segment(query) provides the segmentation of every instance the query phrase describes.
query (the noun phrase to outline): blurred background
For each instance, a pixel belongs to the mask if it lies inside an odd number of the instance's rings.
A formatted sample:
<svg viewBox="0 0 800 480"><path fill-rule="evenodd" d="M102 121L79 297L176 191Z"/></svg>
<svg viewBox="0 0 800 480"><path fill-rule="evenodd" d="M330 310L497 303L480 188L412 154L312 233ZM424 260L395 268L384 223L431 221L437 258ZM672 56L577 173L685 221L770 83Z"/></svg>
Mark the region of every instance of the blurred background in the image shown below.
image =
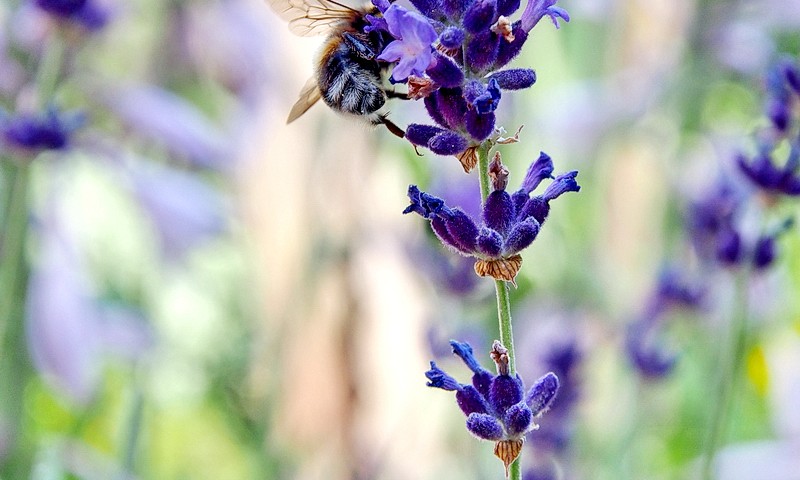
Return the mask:
<svg viewBox="0 0 800 480"><path fill-rule="evenodd" d="M503 478L490 444L470 437L452 395L424 386L431 358L463 383L470 372L449 353L449 338L470 342L486 368L497 321L492 281L474 276L471 264L445 251L419 217L402 216L411 183L466 209L478 209L477 173L465 174L456 158L416 153L406 141L339 116L321 104L287 127L284 120L312 71L321 38L297 38L261 0L88 0L80 15L60 16L33 2L10 0L0 4L0 118L7 131L19 112L57 110L69 141L57 149L2 149L3 255L0 383L0 479L470 479ZM765 269L707 263L693 245L692 209L715 191L717 179L735 177L735 152L756 152L756 136L770 121L765 114L771 66L781 58L799 61L800 3L796 0L562 0L572 19L559 30L543 21L514 65L535 68L539 79L532 89L504 95L499 121L511 134L524 124L519 143L500 147L514 190L541 150L553 157L557 172L578 169L582 191L555 202L546 227L528 251L511 297L520 373L528 385L549 370L560 375L563 391L526 444L523 459L527 479L699 479L718 403L718 386L736 318L746 318L747 336L716 458L713 479L800 480L800 237L795 229L775 236L776 258ZM751 195L744 228L767 233L798 211L794 200ZM390 116L399 126L427 121L421 102L393 102ZM22 207L14 201L22 171L29 180ZM58 51L57 75L46 75Z"/></svg>

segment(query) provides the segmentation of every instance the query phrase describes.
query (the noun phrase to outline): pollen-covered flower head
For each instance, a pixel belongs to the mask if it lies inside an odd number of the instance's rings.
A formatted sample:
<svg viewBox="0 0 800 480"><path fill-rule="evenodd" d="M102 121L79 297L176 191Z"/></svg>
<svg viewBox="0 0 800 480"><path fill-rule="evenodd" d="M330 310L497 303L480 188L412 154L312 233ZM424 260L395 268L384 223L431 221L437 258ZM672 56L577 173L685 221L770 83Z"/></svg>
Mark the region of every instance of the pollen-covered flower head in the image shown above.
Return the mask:
<svg viewBox="0 0 800 480"><path fill-rule="evenodd" d="M576 180L577 170L556 176L541 195L529 196L544 179L552 178L553 166L551 158L542 152L537 160L531 164L520 189L511 194L506 191L508 172L503 165L498 152L490 166L490 172L494 189L487 198L482 210L482 221L480 225L460 208L450 208L444 200L424 192L414 185L409 186L408 195L411 203L402 213L414 212L430 220L432 229L445 246L460 254L476 258L475 271L482 276L491 276L499 280L513 282L522 262L519 253L534 241L549 214L550 207L549 202L567 192L576 192L581 189Z"/></svg>
<svg viewBox="0 0 800 480"><path fill-rule="evenodd" d="M524 383L519 375L510 375L507 350L499 341L495 341L492 347L491 356L497 367L497 375L481 366L474 356L472 347L466 343L451 341L452 350L473 373L471 384L462 384L442 370L432 360L430 369L425 374L429 381L428 386L454 392L458 406L467 417L466 428L477 438L495 442L495 453L504 463L507 468L519 455L526 433L539 428L533 420L547 411L555 398L559 387L558 377L551 372L539 378L526 394Z"/></svg>

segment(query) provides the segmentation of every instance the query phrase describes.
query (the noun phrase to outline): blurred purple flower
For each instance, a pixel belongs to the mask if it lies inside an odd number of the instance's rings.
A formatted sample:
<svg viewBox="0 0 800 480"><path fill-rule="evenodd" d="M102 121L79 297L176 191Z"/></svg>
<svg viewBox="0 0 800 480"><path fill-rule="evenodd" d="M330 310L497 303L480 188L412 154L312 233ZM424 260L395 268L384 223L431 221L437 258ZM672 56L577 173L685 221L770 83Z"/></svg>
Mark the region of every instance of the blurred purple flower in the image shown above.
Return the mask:
<svg viewBox="0 0 800 480"><path fill-rule="evenodd" d="M4 147L17 150L23 150L31 154L46 150L60 150L68 147L70 134L81 124L81 117L75 114L66 114L59 112L56 108L51 108L44 113L36 115L31 113L19 113L9 116L4 116L0 111L0 141Z"/></svg>
<svg viewBox="0 0 800 480"><path fill-rule="evenodd" d="M153 223L162 248L168 257L179 258L190 249L219 234L226 228L226 209L221 194L206 183L197 175L170 167L152 165L138 166L130 170L133 192Z"/></svg>
<svg viewBox="0 0 800 480"><path fill-rule="evenodd" d="M223 3L192 4L187 31L187 45L194 61L201 69L244 100L241 106L254 108L258 106L257 95L265 90L265 86L276 82L281 78L275 68L271 68L270 61L275 60L276 52L269 47L275 44L273 33L269 28L269 20L267 12L259 5L245 0L230 0ZM215 32L214 42L208 42L208 32Z"/></svg>
<svg viewBox="0 0 800 480"><path fill-rule="evenodd" d="M101 29L108 23L109 17L109 11L101 4L94 0L35 0L35 4L42 10L58 19L70 21L90 31L95 31Z"/></svg>
<svg viewBox="0 0 800 480"><path fill-rule="evenodd" d="M71 400L82 405L89 403L98 388L106 358L110 355L131 359L139 358L152 343L152 335L141 316L121 306L109 307L100 304L94 294L90 280L74 244L55 219L49 218L38 226L41 239L41 254L31 273L26 307L26 332L29 349L34 365L46 380Z"/></svg>
<svg viewBox="0 0 800 480"><path fill-rule="evenodd" d="M158 142L171 153L180 157L195 165L203 167L211 167L222 170L232 167L230 163L233 157L229 155L229 146L224 135L202 112L189 102L166 90L151 85L121 88L107 95L105 100L108 105L132 131L148 140Z"/></svg>
<svg viewBox="0 0 800 480"><path fill-rule="evenodd" d="M652 379L664 377L672 371L676 361L676 356L667 352L657 343L657 335L667 316L670 312L680 309L691 311L695 311L703 308L707 289L686 279L684 274L676 268L668 267L663 270L642 314L627 328L625 343L626 352L633 365L643 377Z"/></svg>

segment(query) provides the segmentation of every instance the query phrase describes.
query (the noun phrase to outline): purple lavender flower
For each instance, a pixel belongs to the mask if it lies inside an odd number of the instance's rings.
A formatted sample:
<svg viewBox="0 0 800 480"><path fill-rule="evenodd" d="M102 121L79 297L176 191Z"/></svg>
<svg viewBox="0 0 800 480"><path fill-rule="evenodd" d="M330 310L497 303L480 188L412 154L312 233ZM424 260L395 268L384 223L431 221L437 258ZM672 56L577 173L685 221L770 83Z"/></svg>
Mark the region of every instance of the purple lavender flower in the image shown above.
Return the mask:
<svg viewBox="0 0 800 480"><path fill-rule="evenodd" d="M60 150L68 147L70 134L81 123L79 116L63 114L51 107L46 113L38 115L27 113L19 113L15 115L4 117L0 114L0 139L6 148L21 150L32 153L48 150Z"/></svg>
<svg viewBox="0 0 800 480"><path fill-rule="evenodd" d="M531 29L545 16L551 17L558 27L558 19L569 20L568 13L555 5L556 0L530 0L520 20L512 23L507 17L519 10L520 2L516 0L437 1L433 0L411 1L421 14L409 12L394 4L376 0L373 2L383 14L383 18L371 18L369 29L387 29L396 40L390 43L377 58L382 61L396 64L391 79L395 82L408 80L411 98L424 98L426 109L436 125L410 124L405 136L413 145L426 147L438 155L458 155L488 138L495 130L495 113L501 98L501 90L517 90L531 87L537 78L531 69L515 69L499 71L519 53Z"/></svg>
<svg viewBox="0 0 800 480"><path fill-rule="evenodd" d="M456 400L463 413L467 416L466 427L477 438L495 442L495 453L504 463L506 470L521 452L524 436L530 431L537 428L534 419L547 411L555 398L559 388L558 378L551 372L538 379L526 394L523 382L519 375L512 377L509 373L509 361L507 351L498 340L492 346L491 358L495 361L498 374L494 375L482 367L474 356L470 344L450 341L453 353L458 356L473 373L471 385L461 384L438 367L435 362L431 361L431 368L425 374L429 381L428 386L455 392Z"/></svg>
<svg viewBox="0 0 800 480"><path fill-rule="evenodd" d="M152 221L162 249L168 258L180 258L190 249L199 245L223 231L226 225L226 209L220 194L196 176L177 169L152 166L145 168L138 168L130 171L133 192Z"/></svg>
<svg viewBox="0 0 800 480"><path fill-rule="evenodd" d="M660 275L652 296L649 300L642 315L628 327L625 344L626 351L634 367L646 378L654 379L664 377L672 371L677 359L674 354L667 353L657 344L656 339L659 329L663 326L664 320L670 312L678 309L689 310L697 310L702 308L706 293L706 289L698 285L690 283L676 268L665 268Z"/></svg>
<svg viewBox="0 0 800 480"><path fill-rule="evenodd" d="M229 146L224 135L203 113L190 103L175 94L159 88L150 86L137 86L123 88L109 93L104 101L130 129L145 139L158 142L175 155L195 165L220 169L230 168Z"/></svg>
<svg viewBox="0 0 800 480"><path fill-rule="evenodd" d="M475 271L479 276L491 276L497 279L512 282L520 268L522 260L519 253L534 241L549 213L549 202L567 192L576 192L581 189L576 180L577 170L556 176L541 195L530 197L530 193L545 179L552 177L553 166L551 158L542 152L540 156L530 167L520 189L511 195L506 192L508 172L502 164L498 152L490 167L490 174L493 178L494 191L490 193L483 207L481 227L461 209L448 207L443 200L421 191L414 184L409 187L408 194L411 204L404 210L404 214L414 212L431 221L431 228L445 246L460 254L476 258Z"/></svg>
<svg viewBox="0 0 800 480"><path fill-rule="evenodd" d="M101 29L108 23L109 17L109 12L101 5L94 0L36 0L35 3L40 9L57 18L70 21L90 31L95 31Z"/></svg>
<svg viewBox="0 0 800 480"><path fill-rule="evenodd" d="M402 82L412 75L422 76L432 61L432 45L437 36L434 29L426 18L418 13L409 11L398 5L393 4L383 13L389 31L396 40L388 44L376 59L392 63L397 62L392 73L392 79L396 82Z"/></svg>
<svg viewBox="0 0 800 480"><path fill-rule="evenodd" d="M796 143L791 146L788 159L780 167L769 152L762 153L751 159L742 154L736 155L736 163L742 173L755 185L766 193L777 195L800 196L800 173L797 169L800 165L800 146Z"/></svg>

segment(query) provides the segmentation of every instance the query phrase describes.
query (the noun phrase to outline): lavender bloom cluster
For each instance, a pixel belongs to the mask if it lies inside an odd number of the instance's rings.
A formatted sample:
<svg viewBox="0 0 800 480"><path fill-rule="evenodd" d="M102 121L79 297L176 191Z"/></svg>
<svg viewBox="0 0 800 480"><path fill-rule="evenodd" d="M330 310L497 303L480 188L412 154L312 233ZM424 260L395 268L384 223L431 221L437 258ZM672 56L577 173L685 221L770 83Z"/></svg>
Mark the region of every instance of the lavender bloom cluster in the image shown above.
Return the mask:
<svg viewBox="0 0 800 480"><path fill-rule="evenodd" d="M463 413L467 416L466 427L477 438L495 442L495 455L502 460L507 470L521 452L525 434L538 428L533 419L547 411L555 398L559 388L558 378L551 372L538 379L526 394L523 381L518 374L512 377L509 373L509 361L507 350L496 340L492 347L491 356L498 368L496 376L481 366L474 356L472 347L466 343L451 341L452 350L473 373L471 385L460 383L437 366L435 362L431 361L431 368L425 374L429 381L427 386L455 392L456 400Z"/></svg>
<svg viewBox="0 0 800 480"><path fill-rule="evenodd" d="M784 59L776 64L767 74L768 99L766 103L766 114L770 121L769 127L762 131L759 140L756 155L751 158L744 154L737 155L736 162L741 172L758 188L766 194L781 196L796 196L800 195L800 139L800 123L798 119L798 100L800 100L800 69L796 63L789 59ZM775 151L783 141L787 141L790 146L788 156L784 161L775 160Z"/></svg>
<svg viewBox="0 0 800 480"><path fill-rule="evenodd" d="M570 21L567 12L555 5L556 0L530 0L519 19L513 22L507 18L520 8L520 0L411 0L420 13L408 11L385 0L373 0L383 17L370 17L370 30L387 30L395 39L383 51L377 60L395 63L391 81L408 83L410 97L416 99L424 98L426 110L436 125L410 124L404 135L412 144L425 147L440 155L458 155L488 138L495 130L495 113L504 90L520 90L532 86L537 79L534 70L521 68L502 69L519 54L532 28L545 16L550 16L557 28L559 19Z"/></svg>
<svg viewBox="0 0 800 480"><path fill-rule="evenodd" d="M666 317L675 310L698 310L702 308L706 295L706 289L698 285L690 284L677 268L665 268L660 275L653 293L640 317L629 326L626 333L625 348L633 366L646 378L654 379L663 377L669 374L673 369L677 359L674 354L664 351L656 341L656 336Z"/></svg>
<svg viewBox="0 0 800 480"><path fill-rule="evenodd" d="M576 192L581 189L576 180L577 170L556 176L541 195L529 196L544 179L552 178L553 166L551 158L542 152L537 160L531 164L520 188L512 194L507 193L508 171L502 164L500 154L496 154L489 170L494 189L483 206L481 227L459 207L451 208L441 199L422 191L415 185L409 186L408 195L411 203L402 213L416 213L429 220L433 231L445 246L462 255L476 258L475 271L479 276L490 276L496 279L513 282L521 266L522 259L519 253L535 240L550 211L549 202L568 192Z"/></svg>
<svg viewBox="0 0 800 480"><path fill-rule="evenodd" d="M24 153L28 155L34 155L45 150L61 150L68 146L70 134L79 126L80 122L78 115L66 115L55 108L51 108L42 115L25 112L21 112L12 115L0 113L0 145L5 149Z"/></svg>

